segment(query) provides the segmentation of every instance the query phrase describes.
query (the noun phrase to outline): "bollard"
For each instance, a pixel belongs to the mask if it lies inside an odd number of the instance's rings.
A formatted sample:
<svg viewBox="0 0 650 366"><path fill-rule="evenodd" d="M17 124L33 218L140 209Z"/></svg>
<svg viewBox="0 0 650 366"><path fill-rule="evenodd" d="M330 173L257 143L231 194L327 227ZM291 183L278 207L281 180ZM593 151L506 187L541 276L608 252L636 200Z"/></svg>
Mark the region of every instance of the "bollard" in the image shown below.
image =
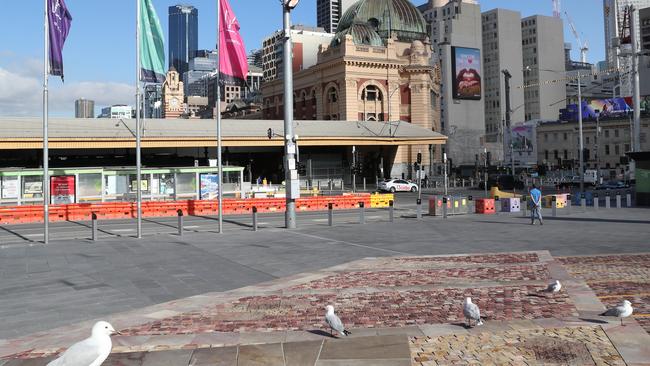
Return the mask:
<svg viewBox="0 0 650 366"><path fill-rule="evenodd" d="M553 195L551 200L552 210L552 217L556 217L557 215L557 197L554 195Z"/></svg>
<svg viewBox="0 0 650 366"><path fill-rule="evenodd" d="M621 208L621 197L620 192L616 192L616 208L619 209Z"/></svg>
<svg viewBox="0 0 650 366"><path fill-rule="evenodd" d="M252 209L252 217L253 227L253 231L258 231L258 221L257 216L258 210L256 206L253 206Z"/></svg>
<svg viewBox="0 0 650 366"><path fill-rule="evenodd" d="M183 235L183 211L180 209L177 210L178 220L178 227L177 225L178 231L178 235L181 236Z"/></svg>
<svg viewBox="0 0 650 366"><path fill-rule="evenodd" d="M329 202L331 203L328 203L328 224L329 226L333 226L333 203Z"/></svg>
<svg viewBox="0 0 650 366"><path fill-rule="evenodd" d="M365 206L364 202L359 202L360 213L359 222L360 224L364 224L366 223L365 218Z"/></svg>
<svg viewBox="0 0 650 366"><path fill-rule="evenodd" d="M467 212L468 214L474 212L475 210L475 205L473 201L473 197L472 195L468 195L467 199L468 201L467 208ZM474 206L473 208L469 208L472 206Z"/></svg>
<svg viewBox="0 0 650 366"><path fill-rule="evenodd" d="M522 209L522 215L523 217L527 217L527 197L526 195L522 195L520 204Z"/></svg>
<svg viewBox="0 0 650 366"><path fill-rule="evenodd" d="M611 207L610 197L610 193L608 193L610 192L606 193L605 202L605 207L606 209L610 209Z"/></svg>
<svg viewBox="0 0 650 366"><path fill-rule="evenodd" d="M462 188L466 187L465 186L465 179L462 179Z"/></svg>
<svg viewBox="0 0 650 366"><path fill-rule="evenodd" d="M599 197L598 193L594 193L593 196L593 201L594 209L597 210L599 209Z"/></svg>
<svg viewBox="0 0 650 366"><path fill-rule="evenodd" d="M580 201L583 213L584 212L586 212L586 197L584 192L581 192L581 199Z"/></svg>
<svg viewBox="0 0 650 366"><path fill-rule="evenodd" d="M333 184L333 183L331 179L330 179L328 183L329 185L330 196L331 194L332 196Z"/></svg>
<svg viewBox="0 0 650 366"><path fill-rule="evenodd" d="M571 209L572 203L571 198L572 200L571 194L567 194L567 200L566 205L568 215L569 214L571 214Z"/></svg>
<svg viewBox="0 0 650 366"><path fill-rule="evenodd" d="M389 200L389 220L390 222L394 222L394 202L393 200Z"/></svg>
<svg viewBox="0 0 650 366"><path fill-rule="evenodd" d="M92 240L95 241L97 240L97 216L95 212L93 212L91 217L92 219Z"/></svg>
<svg viewBox="0 0 650 366"><path fill-rule="evenodd" d="M363 177L363 191L366 191L366 179L367 178Z"/></svg>
<svg viewBox="0 0 650 366"><path fill-rule="evenodd" d="M416 213L416 217L418 220L422 219L422 210L421 199L418 198L416 201L417 209Z"/></svg>
<svg viewBox="0 0 650 366"><path fill-rule="evenodd" d="M448 198L449 197L445 196L443 198L443 218L446 219L447 217L447 212L448 214L447 206Z"/></svg>
<svg viewBox="0 0 650 366"><path fill-rule="evenodd" d="M626 194L626 207L630 208L632 205L631 193L629 190Z"/></svg>

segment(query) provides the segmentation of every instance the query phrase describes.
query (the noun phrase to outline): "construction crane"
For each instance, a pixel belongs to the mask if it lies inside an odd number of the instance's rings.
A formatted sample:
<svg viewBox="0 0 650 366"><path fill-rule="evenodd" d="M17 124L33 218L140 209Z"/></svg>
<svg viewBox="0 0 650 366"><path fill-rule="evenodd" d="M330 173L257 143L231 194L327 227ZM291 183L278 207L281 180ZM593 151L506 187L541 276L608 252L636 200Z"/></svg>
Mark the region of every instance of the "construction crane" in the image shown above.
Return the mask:
<svg viewBox="0 0 650 366"><path fill-rule="evenodd" d="M552 0L553 6L553 16L557 18L561 18L561 5L560 0Z"/></svg>
<svg viewBox="0 0 650 366"><path fill-rule="evenodd" d="M569 24L572 32L575 37L579 47L581 56L580 59L582 63L587 63L587 54L589 49L588 40L583 43L581 38L578 32L572 19L566 11L565 13L566 17Z"/></svg>

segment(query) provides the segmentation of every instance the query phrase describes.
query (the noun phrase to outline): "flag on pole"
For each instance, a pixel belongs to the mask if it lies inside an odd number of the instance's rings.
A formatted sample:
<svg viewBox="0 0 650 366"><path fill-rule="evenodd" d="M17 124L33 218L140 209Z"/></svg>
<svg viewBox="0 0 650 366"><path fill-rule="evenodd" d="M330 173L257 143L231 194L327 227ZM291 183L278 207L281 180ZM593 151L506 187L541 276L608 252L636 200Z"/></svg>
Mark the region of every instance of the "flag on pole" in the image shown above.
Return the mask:
<svg viewBox="0 0 650 366"><path fill-rule="evenodd" d="M220 79L223 83L245 85L246 79L248 72L248 65L245 47L240 34L240 25L230 5L228 0L219 0L220 11L219 34L219 47Z"/></svg>
<svg viewBox="0 0 650 366"><path fill-rule="evenodd" d="M69 32L72 19L71 15L68 10L64 0L48 0L48 5L49 41L49 74L59 76L64 80L63 65L63 57L62 52L64 44Z"/></svg>
<svg viewBox="0 0 650 366"><path fill-rule="evenodd" d="M140 57L141 61L140 76L140 80L145 82L160 83L164 82L165 78L164 61L165 57L164 48L163 34L159 19L154 8L151 0L137 0L141 2L140 25Z"/></svg>

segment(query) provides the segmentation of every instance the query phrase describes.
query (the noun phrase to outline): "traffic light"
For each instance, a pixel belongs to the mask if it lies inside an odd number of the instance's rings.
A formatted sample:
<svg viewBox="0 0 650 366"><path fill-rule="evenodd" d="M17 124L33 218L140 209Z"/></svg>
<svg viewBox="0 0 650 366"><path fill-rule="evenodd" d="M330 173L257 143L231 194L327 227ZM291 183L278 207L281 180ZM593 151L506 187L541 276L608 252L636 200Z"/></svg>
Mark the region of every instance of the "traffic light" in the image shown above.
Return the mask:
<svg viewBox="0 0 650 366"><path fill-rule="evenodd" d="M491 152L488 151L486 155L486 161L488 166L491 165Z"/></svg>
<svg viewBox="0 0 650 366"><path fill-rule="evenodd" d="M413 167L414 171L418 171L419 169L419 164L418 162L414 162L413 165Z"/></svg>
<svg viewBox="0 0 650 366"><path fill-rule="evenodd" d="M418 164L421 164L422 162L422 155L421 153L417 153L417 159L416 159Z"/></svg>
<svg viewBox="0 0 650 366"><path fill-rule="evenodd" d="M273 133L273 131L270 127L267 131L267 136L269 140L272 139Z"/></svg>
<svg viewBox="0 0 650 366"><path fill-rule="evenodd" d="M452 174L451 173L453 169L453 162L451 158L448 158L448 174Z"/></svg>
<svg viewBox="0 0 650 366"><path fill-rule="evenodd" d="M302 163L298 163L298 174L302 176L305 176L306 174L306 164Z"/></svg>

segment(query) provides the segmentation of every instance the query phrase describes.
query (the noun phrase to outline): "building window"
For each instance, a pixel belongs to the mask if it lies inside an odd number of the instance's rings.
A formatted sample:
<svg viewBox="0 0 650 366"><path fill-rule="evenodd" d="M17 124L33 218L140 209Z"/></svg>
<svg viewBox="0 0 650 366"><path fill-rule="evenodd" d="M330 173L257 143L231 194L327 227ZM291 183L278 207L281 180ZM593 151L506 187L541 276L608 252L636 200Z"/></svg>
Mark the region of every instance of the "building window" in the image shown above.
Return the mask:
<svg viewBox="0 0 650 366"><path fill-rule="evenodd" d="M565 161L566 160L568 160L568 150L565 149L563 153Z"/></svg>
<svg viewBox="0 0 650 366"><path fill-rule="evenodd" d="M549 158L549 154L548 150L545 150L544 155L545 153L545 160L549 161L548 160Z"/></svg>
<svg viewBox="0 0 650 366"><path fill-rule="evenodd" d="M381 93L377 87L373 85L369 85L363 90L362 95L362 100L367 101L381 101Z"/></svg>
<svg viewBox="0 0 650 366"><path fill-rule="evenodd" d="M556 161L559 157L558 150L554 150L554 158Z"/></svg>
<svg viewBox="0 0 650 366"><path fill-rule="evenodd" d="M619 129L615 129L614 131L614 135L615 137L619 137Z"/></svg>
<svg viewBox="0 0 650 366"><path fill-rule="evenodd" d="M616 156L620 155L620 148L618 144L616 144L615 146L614 144L615 155L618 155Z"/></svg>
<svg viewBox="0 0 650 366"><path fill-rule="evenodd" d="M610 147L607 143L605 146L605 154L608 155L610 154Z"/></svg>
<svg viewBox="0 0 650 366"><path fill-rule="evenodd" d="M568 135L565 131L565 133L563 133L563 138L565 142L568 138Z"/></svg>
<svg viewBox="0 0 650 366"><path fill-rule="evenodd" d="M605 130L604 133L605 131L605 137L608 138L609 138L609 130Z"/></svg>
<svg viewBox="0 0 650 366"><path fill-rule="evenodd" d="M590 142L590 138L588 137L586 137L586 144L589 144Z"/></svg>
<svg viewBox="0 0 650 366"><path fill-rule="evenodd" d="M626 152L630 151L630 146L629 144L625 144L624 147L624 148Z"/></svg>
<svg viewBox="0 0 650 366"><path fill-rule="evenodd" d="M333 88L333 87L329 89L327 94L328 96L328 102L332 103L337 102L338 98L337 92L335 88Z"/></svg>

